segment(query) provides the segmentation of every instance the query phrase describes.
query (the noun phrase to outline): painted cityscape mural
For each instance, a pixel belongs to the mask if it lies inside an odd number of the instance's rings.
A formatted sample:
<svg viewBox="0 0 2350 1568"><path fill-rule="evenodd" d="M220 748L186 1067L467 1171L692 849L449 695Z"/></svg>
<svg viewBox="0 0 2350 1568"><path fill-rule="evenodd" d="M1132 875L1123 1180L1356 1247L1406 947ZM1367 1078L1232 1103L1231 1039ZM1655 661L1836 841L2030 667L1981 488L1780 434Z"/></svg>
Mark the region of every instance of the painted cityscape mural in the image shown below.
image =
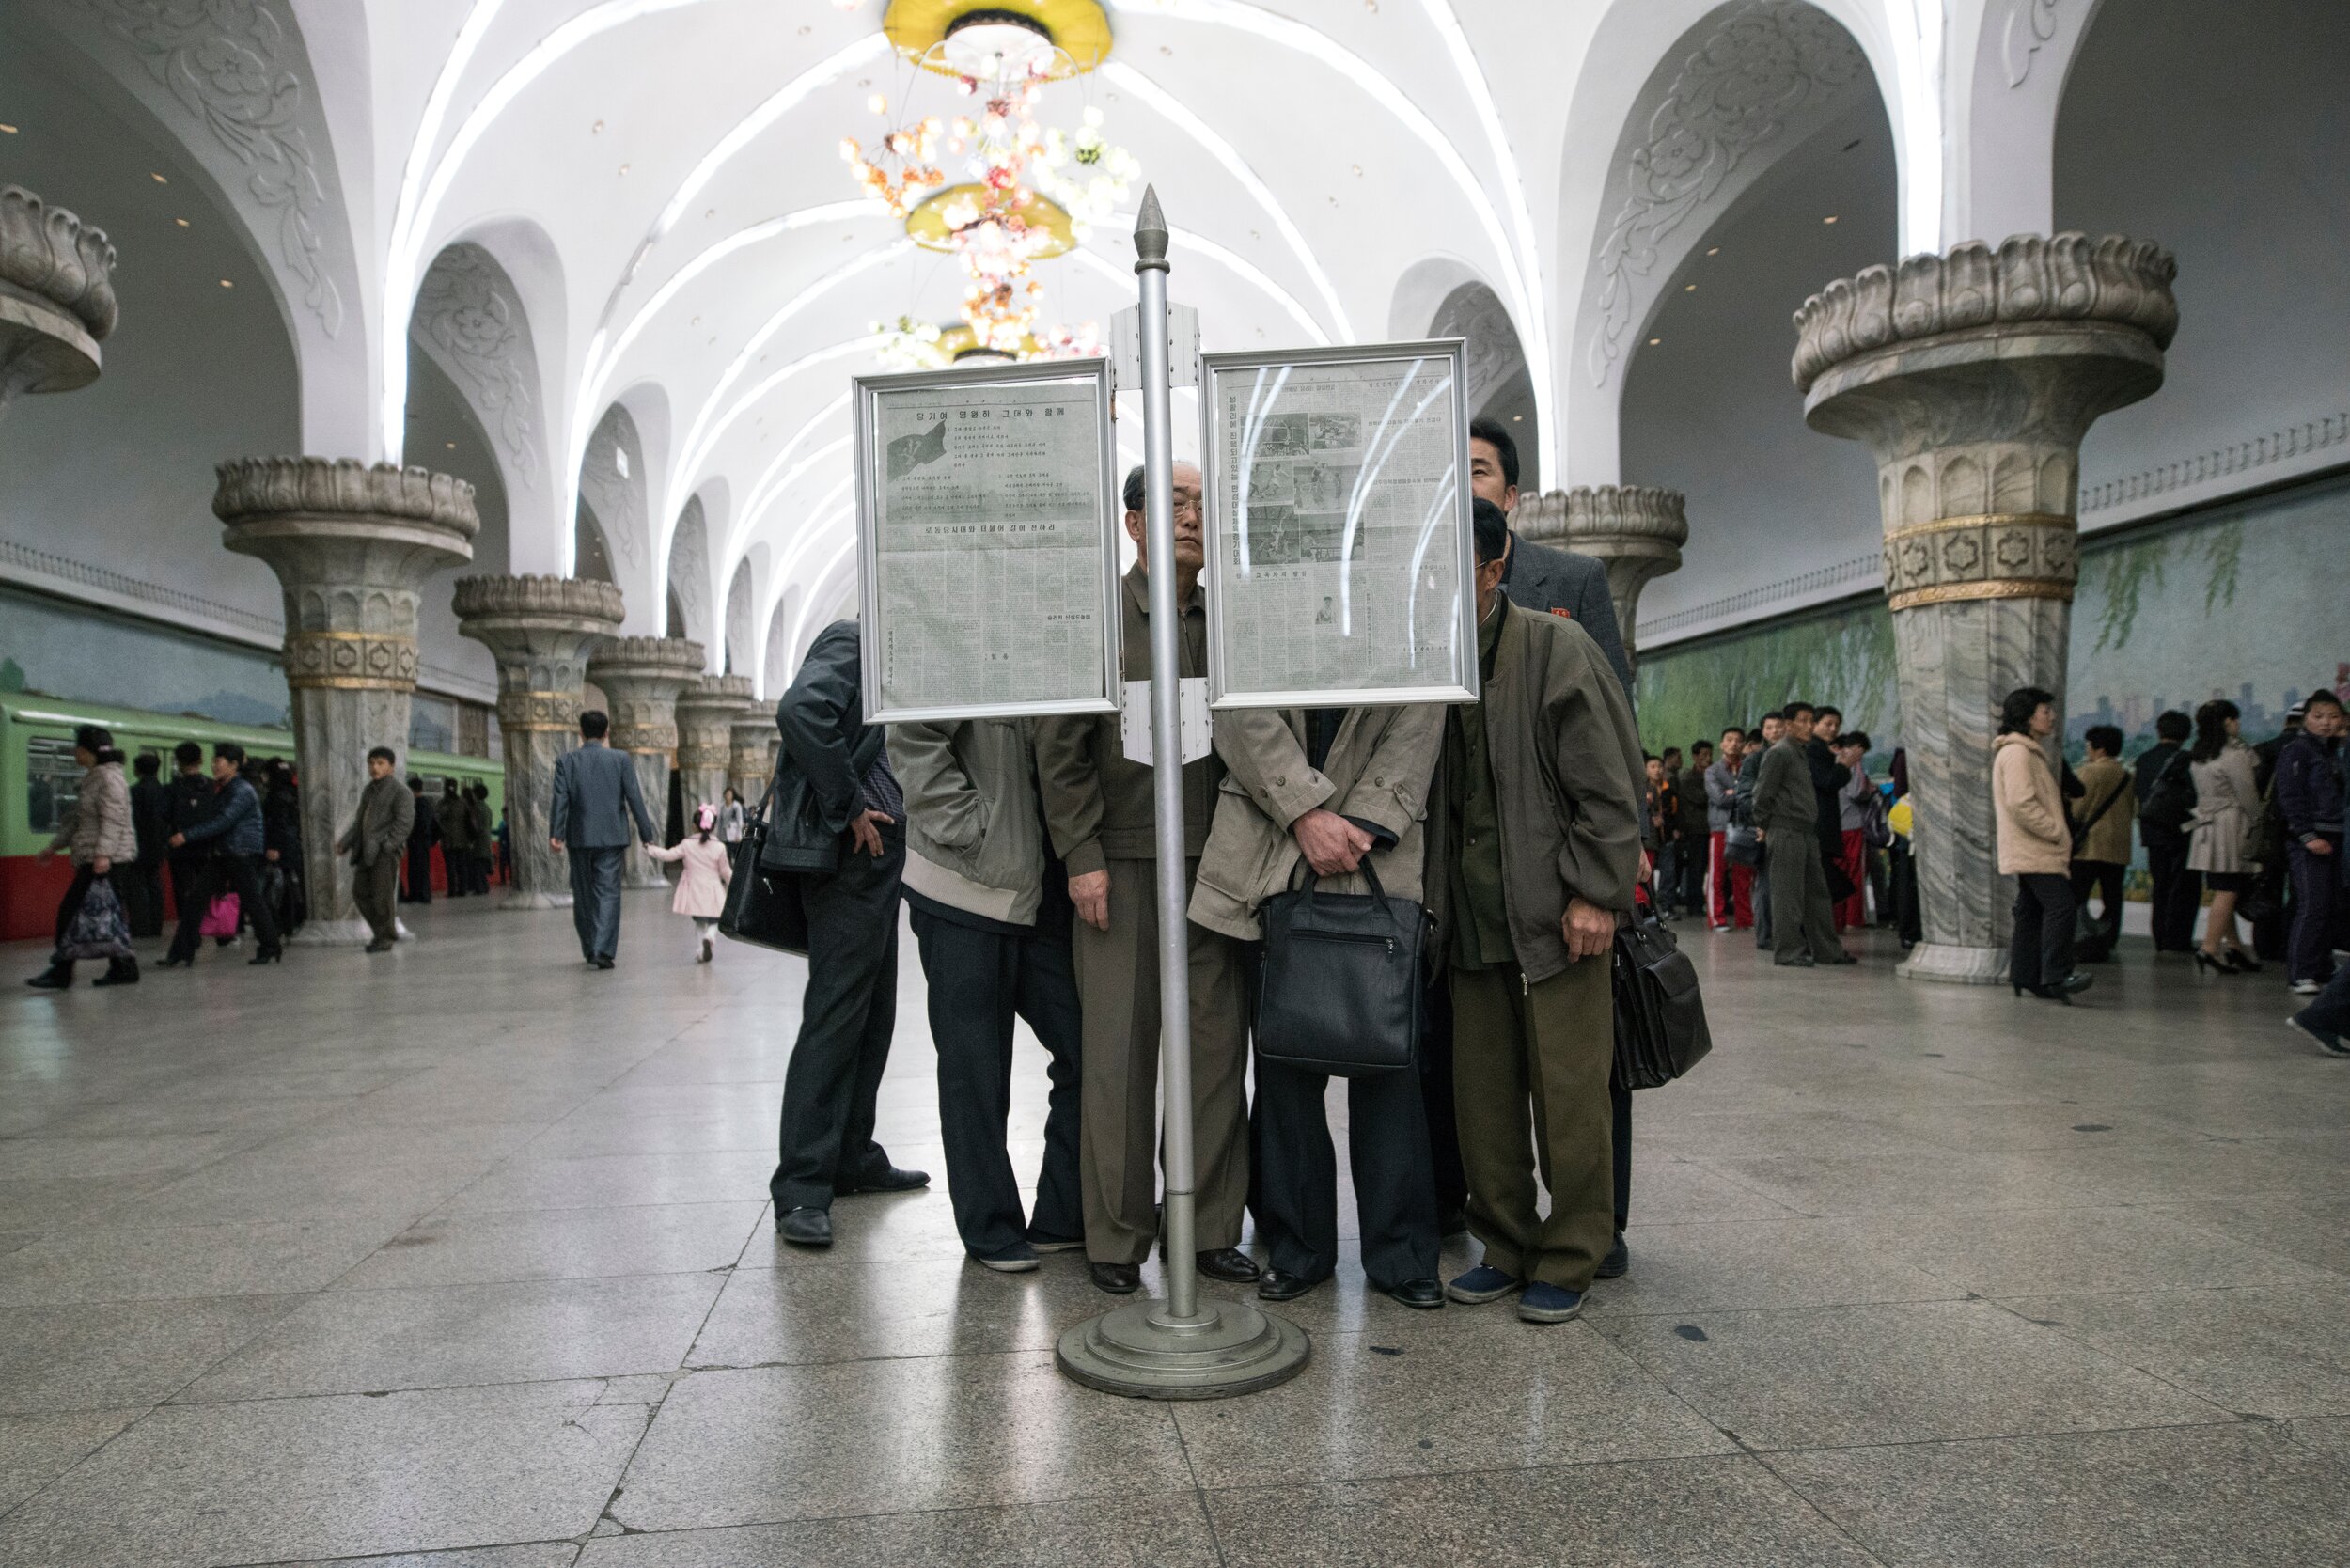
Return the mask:
<svg viewBox="0 0 2350 1568"><path fill-rule="evenodd" d="M2320 684L2350 696L2350 480L2333 480L2085 545L2072 621L2064 729L2068 755L2078 760L2087 729L2108 722L2123 729L2130 756L2154 744L2153 720L2169 707L2187 711L2215 697L2230 698L2243 710L2245 735L2255 742L2280 730L2285 711ZM1871 767L1880 772L1901 734L1891 619L1880 598L1642 656L1637 677L1640 729L1648 749L1683 745L1793 698L1833 703L1872 738Z"/></svg>

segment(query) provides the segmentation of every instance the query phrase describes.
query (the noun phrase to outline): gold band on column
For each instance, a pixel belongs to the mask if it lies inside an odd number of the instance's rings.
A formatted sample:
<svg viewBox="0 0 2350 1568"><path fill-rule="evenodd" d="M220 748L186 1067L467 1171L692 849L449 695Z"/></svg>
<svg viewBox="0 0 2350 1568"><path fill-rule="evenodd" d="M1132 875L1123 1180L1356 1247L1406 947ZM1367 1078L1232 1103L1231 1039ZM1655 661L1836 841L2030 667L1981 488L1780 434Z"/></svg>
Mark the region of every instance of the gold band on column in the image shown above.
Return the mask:
<svg viewBox="0 0 2350 1568"><path fill-rule="evenodd" d="M330 689L413 691L416 682L417 647L415 636L390 633L296 628L289 631L282 645L287 682L290 689Z"/></svg>
<svg viewBox="0 0 2350 1568"><path fill-rule="evenodd" d="M1888 528L1883 541L1884 584L1889 608L1894 611L1956 602L2028 598L2071 601L2077 574L2076 523L2071 516L2042 512L1962 514Z"/></svg>
<svg viewBox="0 0 2350 1568"><path fill-rule="evenodd" d="M2013 599L2044 599L2069 602L2075 596L2073 584L2042 579L1988 579L1934 586L1888 596L1888 603L1890 611L1957 602Z"/></svg>

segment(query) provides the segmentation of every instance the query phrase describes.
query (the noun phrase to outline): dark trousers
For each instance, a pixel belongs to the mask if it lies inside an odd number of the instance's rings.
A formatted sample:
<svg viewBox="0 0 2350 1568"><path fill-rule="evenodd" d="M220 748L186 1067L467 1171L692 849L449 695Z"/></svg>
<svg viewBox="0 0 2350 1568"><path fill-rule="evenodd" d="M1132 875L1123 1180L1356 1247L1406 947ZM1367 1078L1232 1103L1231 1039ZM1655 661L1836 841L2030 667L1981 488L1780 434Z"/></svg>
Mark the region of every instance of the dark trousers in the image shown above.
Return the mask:
<svg viewBox="0 0 2350 1568"><path fill-rule="evenodd" d="M477 853L469 857L466 864L472 891L478 896L486 896L490 889L491 855L483 853Z"/></svg>
<svg viewBox="0 0 2350 1568"><path fill-rule="evenodd" d="M2101 905L2084 958L2092 955L2100 961L2109 956L2122 933L2123 907L2123 885L2126 867L2119 863L2076 859L2071 866L2071 886L2077 910L2085 917L2091 894L2096 892Z"/></svg>
<svg viewBox="0 0 2350 1568"><path fill-rule="evenodd" d="M1428 1133L1434 1194L1440 1223L1465 1208L1468 1188L1462 1158L1455 1107L1452 1004L1447 969L1442 969L1423 989L1419 1060L1420 1097Z"/></svg>
<svg viewBox="0 0 2350 1568"><path fill-rule="evenodd" d="M970 926L917 907L911 915L927 984L929 1024L938 1054L938 1094L948 1182L959 1234L968 1253L980 1258L1001 1257L1029 1238L1080 1241L1084 1227L1078 1175L1081 1019L1066 918L1017 933ZM1045 1142L1033 1220L1026 1218L1007 1146L1016 1018L1025 1018L1050 1057Z"/></svg>
<svg viewBox="0 0 2350 1568"><path fill-rule="evenodd" d="M275 954L280 945L276 925L261 888L258 855L241 855L223 853L213 855L186 896L179 901L179 920L168 956L176 960L194 958L200 942L199 925L212 902L225 890L237 893L242 916L255 931L260 955Z"/></svg>
<svg viewBox="0 0 2350 1568"><path fill-rule="evenodd" d="M158 855L140 857L132 868L129 884L133 897L126 898L126 913L132 935L136 939L161 936L164 927L164 901L163 870L164 857Z"/></svg>
<svg viewBox="0 0 2350 1568"><path fill-rule="evenodd" d="M2188 840L2186 835L2141 828L2141 837L2147 853L2151 881L2151 929L2157 951L2187 952L2195 947L2194 929L2201 902L2201 876L2187 868Z"/></svg>
<svg viewBox="0 0 2350 1568"><path fill-rule="evenodd" d="M2326 988L2295 1017L2295 1021L2320 1033L2338 1036L2350 1035L2350 965L2337 968Z"/></svg>
<svg viewBox="0 0 2350 1568"><path fill-rule="evenodd" d="M1417 1071L1398 1071L1355 1077L1347 1082L1350 1156L1365 1274L1374 1287L1386 1289L1436 1276L1439 1237L1427 1130ZM1254 1144L1261 1161L1258 1220L1274 1268L1311 1281L1328 1278L1335 1270L1339 1243L1336 1162L1324 1105L1329 1075L1259 1058L1255 1060Z"/></svg>
<svg viewBox="0 0 2350 1568"><path fill-rule="evenodd" d="M1772 905L1771 849L1768 844L1758 845L1759 859L1753 870L1750 897L1757 948L1766 949L1773 947L1775 932Z"/></svg>
<svg viewBox="0 0 2350 1568"><path fill-rule="evenodd" d="M2320 836L2332 846L2330 855L2314 855L2298 839L2287 845L2294 897L2288 964L2288 980L2329 980L2333 971L2333 917L2338 900L2344 839L2342 834L2327 834Z"/></svg>
<svg viewBox="0 0 2350 1568"><path fill-rule="evenodd" d="M1675 902L1683 915L1703 917L1705 909L1704 885L1710 846L1706 838L1685 836L1674 843Z"/></svg>
<svg viewBox="0 0 2350 1568"><path fill-rule="evenodd" d="M568 849L573 920L584 956L589 960L613 958L616 950L619 920L622 869L627 852L625 846L572 847ZM450 880L454 886L461 873L452 872Z"/></svg>
<svg viewBox="0 0 2350 1568"><path fill-rule="evenodd" d="M57 909L55 925L55 940L60 947L97 877L92 863L77 864L74 876ZM135 867L118 862L112 864L106 879L126 909L126 919L136 878ZM110 960L108 973L135 980L139 971L135 958L125 957ZM52 959L51 968L62 977L70 978L73 969L73 960Z"/></svg>
<svg viewBox="0 0 2350 1568"><path fill-rule="evenodd" d="M2074 935L2076 907L2072 886L2066 877L2052 873L2029 873L2017 876L2017 896L2013 906L2010 979L2013 985L2029 987L2060 982L2070 975L2074 966Z"/></svg>
<svg viewBox="0 0 2350 1568"><path fill-rule="evenodd" d="M1898 936L1905 949L1922 939L1921 909L1919 904L1916 860L1908 837L1897 836L1888 853L1890 888Z"/></svg>
<svg viewBox="0 0 2350 1568"><path fill-rule="evenodd" d="M1627 1227L1632 1172L1632 1090L1615 1080L1611 1071L1609 1088L1612 1131L1613 1166L1612 1171L1614 1229L1620 1236Z"/></svg>
<svg viewBox="0 0 2350 1568"><path fill-rule="evenodd" d="M392 943L397 935L395 908L400 858L387 854L374 862L353 867L353 898L359 913L369 925L373 943Z"/></svg>
<svg viewBox="0 0 2350 1568"><path fill-rule="evenodd" d="M905 852L901 835L885 832L881 856L845 850L839 870L802 879L809 932L808 974L799 1033L788 1066L779 1121L779 1161L770 1185L777 1215L798 1207L828 1209L836 1190L887 1169L888 1156L873 1138L876 1099L894 1031L898 962L900 889Z"/></svg>
<svg viewBox="0 0 2350 1568"><path fill-rule="evenodd" d="M1807 951L1816 961L1828 961L1842 951L1833 928L1832 905L1824 864L1814 836L1792 826L1772 830L1766 860L1771 889L1772 947L1777 959L1786 962Z"/></svg>
<svg viewBox="0 0 2350 1568"><path fill-rule="evenodd" d="M192 850L184 850L168 855L166 860L170 874L171 894L176 917L184 915L195 897L197 885L211 857L199 847Z"/></svg>
<svg viewBox="0 0 2350 1568"><path fill-rule="evenodd" d="M406 886L401 897L404 902L428 903L431 901L431 865L430 844L419 846L413 839L406 855Z"/></svg>

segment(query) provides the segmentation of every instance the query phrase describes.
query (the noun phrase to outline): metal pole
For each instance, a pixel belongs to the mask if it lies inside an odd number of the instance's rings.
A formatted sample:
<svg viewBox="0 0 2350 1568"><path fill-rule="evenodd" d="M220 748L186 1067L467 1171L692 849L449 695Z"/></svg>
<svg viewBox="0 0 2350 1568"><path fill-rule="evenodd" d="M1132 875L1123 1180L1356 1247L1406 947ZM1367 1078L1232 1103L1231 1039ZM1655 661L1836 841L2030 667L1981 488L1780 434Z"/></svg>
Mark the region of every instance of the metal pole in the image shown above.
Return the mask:
<svg viewBox="0 0 2350 1568"><path fill-rule="evenodd" d="M1164 1098L1164 1200L1168 1302L1174 1319L1190 1320L1197 1312L1194 1141L1190 1052L1186 863L1180 704L1181 629L1174 555L1167 290L1168 236L1152 189L1147 192L1135 236L1139 293L1139 353L1145 453L1145 545L1150 604L1161 1047Z"/></svg>
<svg viewBox="0 0 2350 1568"><path fill-rule="evenodd" d="M1305 1331L1248 1302L1199 1298L1198 1287L1189 1013L1187 915L1181 721L1181 607L1176 604L1167 297L1168 234L1154 189L1146 189L1136 230L1145 460L1145 566L1149 581L1162 1066L1167 1300L1120 1307L1070 1327L1058 1341L1057 1363L1072 1379L1106 1392L1160 1399L1208 1399L1247 1392L1279 1384L1302 1370L1311 1351Z"/></svg>

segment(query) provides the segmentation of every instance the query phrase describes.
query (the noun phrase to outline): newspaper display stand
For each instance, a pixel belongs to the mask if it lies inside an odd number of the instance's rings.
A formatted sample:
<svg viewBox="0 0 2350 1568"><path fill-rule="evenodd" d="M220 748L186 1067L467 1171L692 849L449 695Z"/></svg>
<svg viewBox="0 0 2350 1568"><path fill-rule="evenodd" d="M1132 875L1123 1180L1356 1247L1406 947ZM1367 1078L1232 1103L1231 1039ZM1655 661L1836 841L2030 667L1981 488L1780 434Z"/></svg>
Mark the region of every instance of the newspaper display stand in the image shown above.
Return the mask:
<svg viewBox="0 0 2350 1568"><path fill-rule="evenodd" d="M1201 398L1210 701L1214 710L1470 702L1477 699L1476 619L1465 384L1465 342L1452 340L1204 355Z"/></svg>
<svg viewBox="0 0 2350 1568"><path fill-rule="evenodd" d="M854 386L864 712L874 724L1114 713L1120 709L1120 626L1117 485L1107 361L1094 358L860 377Z"/></svg>

